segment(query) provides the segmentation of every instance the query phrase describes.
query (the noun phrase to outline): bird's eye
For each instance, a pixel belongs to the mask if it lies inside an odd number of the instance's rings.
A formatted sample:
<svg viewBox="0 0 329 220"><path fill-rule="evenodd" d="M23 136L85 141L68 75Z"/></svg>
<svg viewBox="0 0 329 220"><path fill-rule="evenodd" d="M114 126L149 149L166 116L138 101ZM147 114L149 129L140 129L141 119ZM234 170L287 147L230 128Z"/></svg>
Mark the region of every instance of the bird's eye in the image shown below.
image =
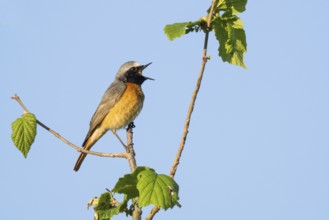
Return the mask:
<svg viewBox="0 0 329 220"><path fill-rule="evenodd" d="M137 73L137 68L136 67L132 67L131 70L131 71L135 73L136 71Z"/></svg>

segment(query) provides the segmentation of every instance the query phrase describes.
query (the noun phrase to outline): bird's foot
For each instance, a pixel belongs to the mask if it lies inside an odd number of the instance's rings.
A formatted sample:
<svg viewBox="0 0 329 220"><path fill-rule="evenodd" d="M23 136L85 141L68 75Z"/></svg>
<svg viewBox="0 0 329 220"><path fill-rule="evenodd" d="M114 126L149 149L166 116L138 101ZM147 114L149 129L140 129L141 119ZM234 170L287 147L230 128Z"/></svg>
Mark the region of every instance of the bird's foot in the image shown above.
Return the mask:
<svg viewBox="0 0 329 220"><path fill-rule="evenodd" d="M126 131L127 131L131 129L136 127L134 123L135 122L130 122L132 123L129 123L126 129Z"/></svg>

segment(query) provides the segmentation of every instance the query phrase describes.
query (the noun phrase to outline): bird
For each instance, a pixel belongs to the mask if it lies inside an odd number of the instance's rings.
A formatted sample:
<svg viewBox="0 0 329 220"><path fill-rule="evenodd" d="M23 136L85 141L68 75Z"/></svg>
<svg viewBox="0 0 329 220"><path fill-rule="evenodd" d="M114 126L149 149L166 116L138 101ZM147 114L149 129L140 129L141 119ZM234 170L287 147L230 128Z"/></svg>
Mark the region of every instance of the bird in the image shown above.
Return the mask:
<svg viewBox="0 0 329 220"><path fill-rule="evenodd" d="M89 130L82 145L85 150L90 150L93 146L107 131L111 130L123 145L123 143L115 131L123 128L133 122L143 108L144 96L141 86L145 80L155 80L142 74L143 70L151 64L142 65L135 61L129 61L123 64L122 64L117 73L114 80L110 85L104 94L96 110L91 119L89 126ZM78 171L87 154L85 153L81 153L74 167L74 171Z"/></svg>

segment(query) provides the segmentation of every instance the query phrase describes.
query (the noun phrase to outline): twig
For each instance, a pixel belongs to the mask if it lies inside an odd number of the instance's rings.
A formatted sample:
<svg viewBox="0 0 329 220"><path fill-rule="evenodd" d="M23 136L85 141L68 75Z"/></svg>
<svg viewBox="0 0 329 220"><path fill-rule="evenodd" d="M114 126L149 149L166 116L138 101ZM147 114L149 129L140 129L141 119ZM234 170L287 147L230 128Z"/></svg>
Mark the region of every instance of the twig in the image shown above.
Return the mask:
<svg viewBox="0 0 329 220"><path fill-rule="evenodd" d="M129 125L126 131L127 139L127 146L126 150L128 163L130 167L131 172L133 172L137 167L137 165L135 157L135 153L133 145L133 127L134 127L133 123ZM138 205L138 197L134 199L136 202L134 206L134 210L132 214L132 219L135 220L141 220L142 210Z"/></svg>
<svg viewBox="0 0 329 220"><path fill-rule="evenodd" d="M56 137L65 143L79 152L98 156L103 157L122 158L127 158L128 154L126 153L105 153L92 151L86 150L75 145L69 141L67 140L58 133L51 129L47 126L38 120L36 120L36 123L51 133ZM29 113L30 112L23 103L19 97L16 94L10 98L16 100L26 113Z"/></svg>
<svg viewBox="0 0 329 220"><path fill-rule="evenodd" d="M135 157L135 152L133 146L133 130L132 132L133 127L129 127L128 125L128 128L126 132L127 138L127 149L126 147L127 158L130 168L131 172L132 172L136 169L137 165Z"/></svg>
<svg viewBox="0 0 329 220"><path fill-rule="evenodd" d="M10 98L16 100L23 109L25 112L29 113L29 111L26 107L22 102L19 96L16 95L18 94L15 94Z"/></svg>
<svg viewBox="0 0 329 220"><path fill-rule="evenodd" d="M207 56L207 50L209 33L211 24L211 20L213 16L213 11L215 6L216 0L213 0L210 12L208 15L207 22L207 26L205 34L204 46L203 51L202 62L200 71L195 88L193 92L192 97L185 122L182 137L180 143L179 149L178 150L170 172L170 177L172 178L174 177L177 170L182 153L185 146L185 144L188 132L190 122L192 113L194 108L198 92L200 88L206 64L208 59Z"/></svg>
<svg viewBox="0 0 329 220"><path fill-rule="evenodd" d="M128 125L127 134L127 143L126 152L122 153L104 153L85 150L85 149L78 147L47 126L38 120L36 120L37 124L38 124L45 129L51 133L56 137L79 152L95 155L103 157L111 157L126 158L130 167L132 173L135 169L136 169L137 165L135 157L135 154L133 146L133 132L132 130L134 126L133 124ZM141 220L141 216L142 212L141 208L138 205L138 198L137 196L135 206L132 217L133 220ZM23 103L19 97L16 94L10 98L16 100L26 113L30 113L30 112ZM113 132L115 136L117 136L121 143L125 146L125 145L119 137L115 132Z"/></svg>
<svg viewBox="0 0 329 220"><path fill-rule="evenodd" d="M160 207L156 206L154 206L148 215L145 219L146 220L152 220L156 213L158 213L160 209Z"/></svg>
<svg viewBox="0 0 329 220"><path fill-rule="evenodd" d="M181 156L185 146L187 136L191 118L195 104L196 99L200 88L205 68L208 59L207 54L207 49L208 43L209 33L211 30L211 21L213 16L214 10L216 4L216 0L212 0L212 3L210 11L207 18L207 25L205 33L204 45L203 50L202 61L200 70L199 74L194 91L193 92L190 104L188 110L185 122L182 136L178 150L171 169L170 172L169 176L173 179L175 175L180 161ZM146 218L146 220L152 220L154 216L160 209L158 206L154 206L153 208Z"/></svg>

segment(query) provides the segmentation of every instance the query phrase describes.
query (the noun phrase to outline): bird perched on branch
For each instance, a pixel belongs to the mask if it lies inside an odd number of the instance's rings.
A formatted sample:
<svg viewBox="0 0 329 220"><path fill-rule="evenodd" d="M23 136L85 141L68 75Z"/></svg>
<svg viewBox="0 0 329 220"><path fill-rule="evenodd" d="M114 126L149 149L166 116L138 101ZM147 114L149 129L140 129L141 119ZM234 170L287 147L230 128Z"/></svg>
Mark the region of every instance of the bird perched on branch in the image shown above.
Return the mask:
<svg viewBox="0 0 329 220"><path fill-rule="evenodd" d="M153 79L142 75L142 71L152 63L141 65L138 62L130 61L123 64L119 69L114 80L105 93L90 122L90 128L82 145L84 149L88 150L110 129L117 138L123 143L116 133L116 130L123 128L132 122L138 115L142 109L144 100L144 95L141 86L146 79L153 80ZM78 171L87 154L85 153L81 153L75 165L74 170Z"/></svg>

